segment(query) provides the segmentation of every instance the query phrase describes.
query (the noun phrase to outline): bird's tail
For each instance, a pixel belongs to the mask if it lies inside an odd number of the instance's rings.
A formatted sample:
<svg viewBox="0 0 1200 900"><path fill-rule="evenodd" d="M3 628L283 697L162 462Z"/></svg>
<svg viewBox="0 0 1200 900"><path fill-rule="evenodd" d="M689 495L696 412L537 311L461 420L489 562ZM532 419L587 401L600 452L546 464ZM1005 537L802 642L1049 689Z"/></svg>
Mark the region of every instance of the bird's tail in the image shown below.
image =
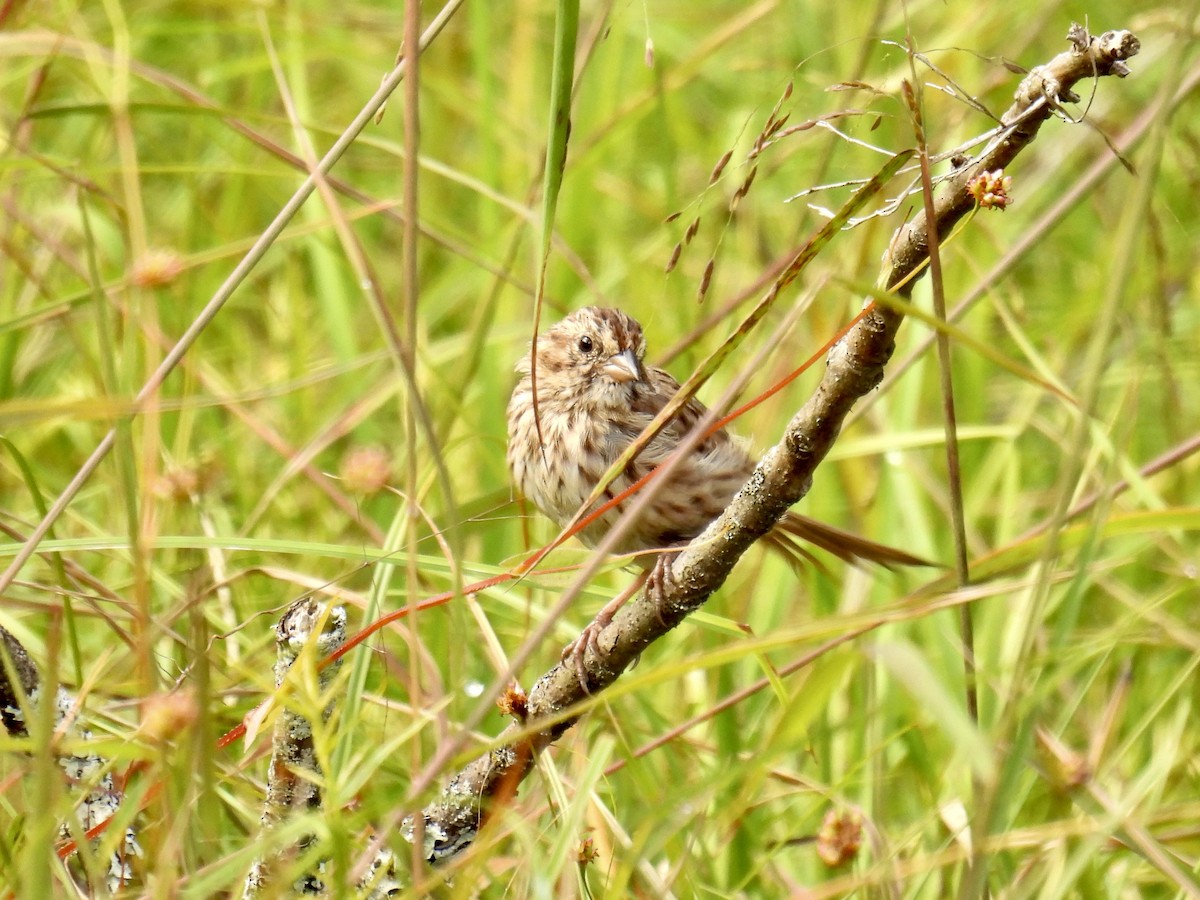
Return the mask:
<svg viewBox="0 0 1200 900"><path fill-rule="evenodd" d="M804 548L796 543L798 539L820 548L849 563L872 562L891 568L895 566L933 566L937 564L899 549L874 542L799 514L789 511L765 539L771 546L793 560L798 556L815 563L813 556Z"/></svg>

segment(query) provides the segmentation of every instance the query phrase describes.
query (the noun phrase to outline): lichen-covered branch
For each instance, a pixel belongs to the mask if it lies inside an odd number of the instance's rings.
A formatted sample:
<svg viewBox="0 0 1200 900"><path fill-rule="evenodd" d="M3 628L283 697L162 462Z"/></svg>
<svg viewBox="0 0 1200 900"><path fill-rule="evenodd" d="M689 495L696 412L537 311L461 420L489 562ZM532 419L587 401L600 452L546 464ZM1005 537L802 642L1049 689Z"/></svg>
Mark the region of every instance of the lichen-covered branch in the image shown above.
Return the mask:
<svg viewBox="0 0 1200 900"><path fill-rule="evenodd" d="M269 831L297 813L319 811L323 805L318 780L322 770L316 755L311 721L290 704L285 704L278 715L272 734L272 752L268 769L266 793L261 821L264 831ZM276 626L277 657L274 670L276 688L282 688L305 648L309 647L312 661L323 659L340 648L346 641L346 614L341 606L329 608L311 596L295 602L284 612ZM370 872L359 886L370 900L388 896L399 887L392 877L392 859L385 850L375 856ZM274 889L274 869L282 860L278 857L272 860L258 859L247 875L244 894L249 897L270 886ZM293 882L290 889L295 894L313 896L325 894L324 861L320 862ZM326 694L340 665L340 660L321 668L316 686L321 696ZM313 837L304 837L287 855L294 858L303 854L313 843ZM332 699L322 711L322 718L327 720L333 708Z"/></svg>
<svg viewBox="0 0 1200 900"><path fill-rule="evenodd" d="M35 715L41 702L42 689L39 671L22 644L7 630L0 627L0 719L9 734L20 737L30 736L25 712ZM107 761L95 754L68 754L59 757L58 761L68 785L87 788L77 812L77 827L85 833L107 821L117 812L123 795L116 787ZM143 854L132 828L127 828L120 846L111 853L104 877L106 890L112 894L132 884L135 877L133 860ZM54 722L56 732L72 740L85 742L91 739L91 732L79 724L77 699L60 685L54 695ZM71 866L72 876L83 890L88 890L87 873L80 867ZM62 837L71 839L71 830L65 823L62 828Z"/></svg>
<svg viewBox="0 0 1200 900"><path fill-rule="evenodd" d="M22 644L6 629L0 627L0 640L4 655L0 659L2 665L0 683L0 717L6 730L14 736L28 736L28 730L21 704L36 696L40 679L38 670Z"/></svg>
<svg viewBox="0 0 1200 900"><path fill-rule="evenodd" d="M289 704L285 704L274 725L263 812L261 820L265 832L298 812L320 810L322 803L318 780L321 770L314 748L312 723ZM315 598L307 597L294 603L284 612L276 626L277 657L274 669L276 689L281 688L305 647L315 642L315 651L323 657L339 649L346 640L345 611L340 606L329 610ZM262 859L256 861L247 877L245 895L253 896L272 880L272 864ZM324 862L294 881L293 892L303 895L321 895L326 888L320 876ZM325 668L318 677L318 687L323 694L340 665L340 661ZM293 855L300 855L313 841L307 836L294 849ZM332 708L326 707L322 717L327 718ZM322 631L314 638L314 630L322 625Z"/></svg>
<svg viewBox="0 0 1200 900"><path fill-rule="evenodd" d="M598 637L603 653L588 652L584 659L587 689L596 694L613 682L648 646L701 606L723 583L739 558L756 540L768 533L786 510L808 493L815 470L831 449L853 404L881 382L902 315L875 305L830 352L821 384L789 425L781 441L767 452L749 481L717 520L677 556L659 607L645 601L626 605ZM511 795L531 768L533 754L557 739L576 719L562 713L587 698L575 666L557 665L538 680L529 694L524 724L510 726L499 738L507 744L471 762L450 781L437 802L424 809L425 857L433 863L447 860L472 843L492 801ZM1001 119L1006 128L974 157L961 164L937 191L933 226L941 238L977 203L968 188L982 176L1003 169L1036 138L1041 125L1061 110L1061 103L1077 100L1071 88L1084 78L1129 74L1124 61L1139 52L1139 40L1129 31L1111 31L1094 38L1076 24L1068 35L1072 48L1030 72L1017 89L1014 102ZM896 233L885 259L880 283L906 296L928 259L930 224L923 210Z"/></svg>

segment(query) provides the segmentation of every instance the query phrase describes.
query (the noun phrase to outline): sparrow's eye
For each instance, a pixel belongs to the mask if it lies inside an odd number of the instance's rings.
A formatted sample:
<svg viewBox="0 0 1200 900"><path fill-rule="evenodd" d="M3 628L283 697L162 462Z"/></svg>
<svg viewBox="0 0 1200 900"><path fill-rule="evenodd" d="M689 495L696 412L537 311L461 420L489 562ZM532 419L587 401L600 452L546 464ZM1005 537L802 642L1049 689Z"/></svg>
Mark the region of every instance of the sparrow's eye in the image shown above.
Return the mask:
<svg viewBox="0 0 1200 900"><path fill-rule="evenodd" d="M587 335L583 335L579 340L578 345L580 352L589 353L593 350L593 341L591 337Z"/></svg>

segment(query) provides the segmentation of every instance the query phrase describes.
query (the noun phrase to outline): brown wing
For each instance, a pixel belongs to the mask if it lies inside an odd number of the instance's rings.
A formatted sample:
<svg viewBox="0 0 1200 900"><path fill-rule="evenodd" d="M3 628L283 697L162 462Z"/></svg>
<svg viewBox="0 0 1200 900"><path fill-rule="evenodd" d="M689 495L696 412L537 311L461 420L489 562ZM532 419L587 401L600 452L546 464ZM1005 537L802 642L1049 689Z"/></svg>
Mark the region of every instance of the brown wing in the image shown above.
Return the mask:
<svg viewBox="0 0 1200 900"><path fill-rule="evenodd" d="M645 471L661 463L670 452L697 427L708 411L707 407L693 396L677 412L671 421L650 443L636 462ZM679 390L680 384L667 372L659 368L646 367L646 389L636 393L631 409L642 428L658 415ZM738 477L747 478L753 469L750 459L733 441L729 434L723 429L704 439L695 451L700 458L727 449L736 449ZM727 467L732 460L723 458L722 461Z"/></svg>
<svg viewBox="0 0 1200 900"><path fill-rule="evenodd" d="M646 367L646 390L638 392L632 405L633 413L650 418L657 416L678 391L680 386L676 379L664 370L652 367ZM675 442L690 432L707 412L707 408L693 396L677 413L664 432L674 432L676 436Z"/></svg>
<svg viewBox="0 0 1200 900"><path fill-rule="evenodd" d="M682 460L676 464L667 482L659 486L652 500L639 518L637 526L628 543L630 549L672 546L693 538L722 511L753 470L753 463L742 447L723 431L707 436ZM610 458L623 451L666 405L679 389L678 382L664 371L647 367L644 379L631 395L628 420L618 425L611 422L608 434ZM707 413L705 406L693 398L687 402L626 469L619 488L636 481L665 461L688 435L695 430Z"/></svg>
<svg viewBox="0 0 1200 900"><path fill-rule="evenodd" d="M688 499L671 510L660 509L658 528L647 528L646 543L663 547L693 537L722 512L754 470L754 460L724 429L707 437L680 468L672 481L675 496ZM796 543L797 539L821 548L847 562L869 561L889 567L900 565L928 566L934 564L901 550L880 544L789 511L767 537L768 545L792 558L798 555L811 559L811 555ZM634 480L660 463L701 422L708 409L693 396L680 410L675 417L633 462L630 474ZM632 407L641 429L660 412L679 389L679 383L666 371L647 367L646 379L649 390L638 394Z"/></svg>

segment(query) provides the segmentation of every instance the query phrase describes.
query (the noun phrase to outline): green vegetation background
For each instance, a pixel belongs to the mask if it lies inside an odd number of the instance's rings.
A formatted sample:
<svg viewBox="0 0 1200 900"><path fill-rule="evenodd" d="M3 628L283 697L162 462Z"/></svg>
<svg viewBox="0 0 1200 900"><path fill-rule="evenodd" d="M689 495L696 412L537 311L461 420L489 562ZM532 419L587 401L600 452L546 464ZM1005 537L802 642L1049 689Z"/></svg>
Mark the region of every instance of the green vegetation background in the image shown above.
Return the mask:
<svg viewBox="0 0 1200 900"><path fill-rule="evenodd" d="M948 302L979 295L961 327L1074 397L1095 397L1094 414L962 346L954 354L968 541L973 560L1000 549L1006 562L971 595L982 714L978 729L965 714L959 619L939 595L904 599L929 576L787 566L753 551L703 615L659 644L554 752L446 889L453 896L841 896L936 897L959 890L971 841L959 830L971 814L995 896L1173 897L1194 889L1200 847L1196 460L1183 457L1145 479L1138 468L1197 437L1198 401L1196 3L843 4L648 1L583 5L569 154L555 223L543 324L582 304L618 304L645 323L652 357L681 378L732 331L761 274L821 222L806 202L836 209L844 187L785 204L799 190L871 175L883 157L846 137L893 150L913 144L899 92L905 31L939 71L920 66L931 145L946 150L991 127L986 116L934 87L954 83L998 113L1020 80L1002 60L1030 67L1061 51L1070 22L1135 30L1143 43L1129 79L1082 85L1090 126L1053 122L1012 170L1014 206L975 218L944 250ZM28 564L2 600L0 621L85 700L94 730L118 770L144 760L135 795L157 784L140 826L153 892L194 898L236 889L255 851L265 761L239 745L216 753L212 744L270 690L273 621L285 603L316 585L338 590L356 626L382 612L500 571L554 534L536 513L510 502L503 420L515 362L531 335L555 9L544 0L465 4L420 60L419 303L410 317L402 277L403 87L333 172L359 195L315 195L144 410L129 400L304 177L300 160L325 152L392 68L404 26L399 2L5 4L0 35L0 252L0 486L6 558L108 428L121 424L117 445L46 542L93 581L65 578L47 554ZM570 575L540 575L426 612L353 655L336 692L342 704L317 741L328 772L321 850L342 866L361 849L365 824L377 822L407 867L396 818L435 796L408 797L408 785L551 606ZM953 559L936 358L927 349L860 410L802 507L806 513L941 561ZM844 233L702 394L711 400L764 350L745 392L753 396L792 370L855 312L860 297L837 279L869 284L898 216ZM69 814L71 794L10 739L0 767L0 879L20 896L67 891L43 842ZM863 112L787 136L760 157L753 187L732 215L728 203L750 171L746 152L790 81L790 125L851 108ZM519 675L526 687L629 574L615 569L599 580ZM713 716L717 702L886 611L896 619ZM815 380L813 372L735 424L759 448L773 443ZM373 288L414 343L417 392L437 437L412 427L413 397L371 302ZM1077 517L1052 558L1027 531L1046 524L1060 499L1079 500L1125 479L1130 489ZM142 699L179 686L199 701L168 739L138 731ZM831 869L813 841L831 811L866 823L858 858ZM894 361L927 347L928 328L907 322ZM1105 141L1137 126L1141 137L1120 166ZM642 756L636 750L694 715L702 721ZM663 267L697 215L700 229L669 276ZM1109 168L1069 206L1059 204L1100 163ZM575 858L585 837L599 853L581 877ZM708 175L727 149L733 160L713 187ZM559 550L549 564L577 563L579 548ZM710 259L715 271L702 303L697 290ZM481 739L503 727L496 714L483 720ZM737 625L775 642L767 653Z"/></svg>

